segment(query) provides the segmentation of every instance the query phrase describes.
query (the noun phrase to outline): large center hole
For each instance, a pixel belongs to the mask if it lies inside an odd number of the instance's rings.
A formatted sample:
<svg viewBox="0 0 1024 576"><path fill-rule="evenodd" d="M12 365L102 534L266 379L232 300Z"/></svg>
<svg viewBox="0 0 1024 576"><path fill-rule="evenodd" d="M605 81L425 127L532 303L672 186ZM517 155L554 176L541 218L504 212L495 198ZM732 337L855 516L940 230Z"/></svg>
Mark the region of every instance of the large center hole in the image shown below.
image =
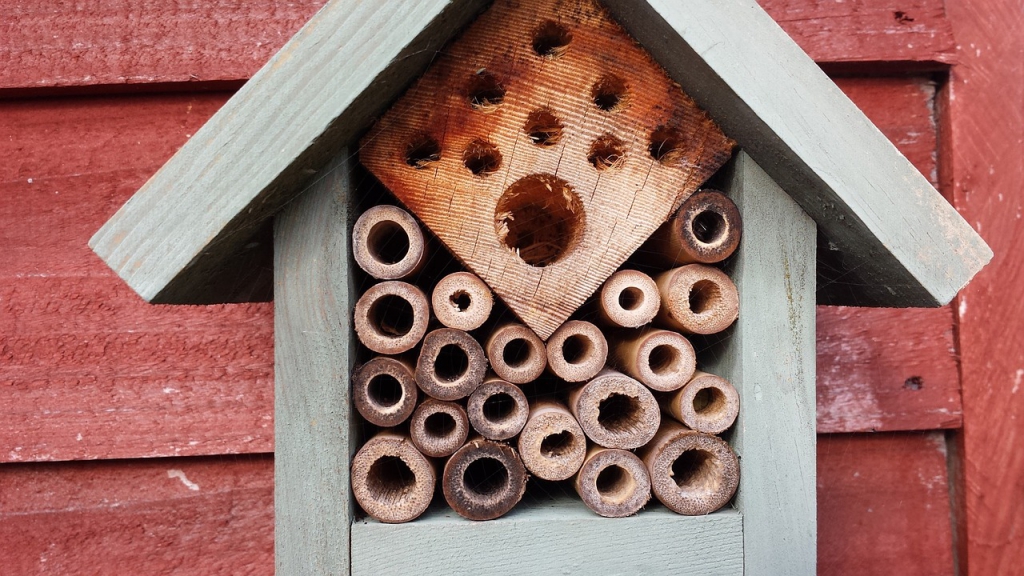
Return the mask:
<svg viewBox="0 0 1024 576"><path fill-rule="evenodd" d="M680 360L680 355L678 350L671 346L662 344L654 347L651 351L649 357L649 365L652 372L657 375L662 375L673 372L678 369L678 364Z"/></svg>
<svg viewBox="0 0 1024 576"><path fill-rule="evenodd" d="M548 458L557 458L566 455L573 449L575 438L569 431L563 431L558 433L548 435L543 438L540 449L542 455Z"/></svg>
<svg viewBox="0 0 1024 576"><path fill-rule="evenodd" d="M710 210L705 210L697 215L692 224L692 230L696 239L703 243L708 244L718 241L723 236L725 229L725 222L722 216L717 212Z"/></svg>
<svg viewBox="0 0 1024 576"><path fill-rule="evenodd" d="M581 334L573 334L564 341L562 347L562 351L563 359L569 364L577 364L585 360L591 353L593 346L592 341L587 337Z"/></svg>
<svg viewBox="0 0 1024 576"><path fill-rule="evenodd" d="M630 286L625 288L619 293L618 300L618 304L623 310L630 311L638 309L644 302L644 292L638 288Z"/></svg>
<svg viewBox="0 0 1024 576"><path fill-rule="evenodd" d="M498 200L495 216L495 228L498 240L529 265L541 267L553 264L573 248L583 235L585 217L582 203L567 182L555 176L540 174L525 177L512 184Z"/></svg>
<svg viewBox="0 0 1024 576"><path fill-rule="evenodd" d="M550 20L545 22L535 31L532 46L537 55L547 58L556 58L565 52L572 40L572 34L567 28L553 21Z"/></svg>
<svg viewBox="0 0 1024 576"><path fill-rule="evenodd" d="M373 377L368 384L367 389L367 393L372 402L384 408L389 408L398 404L403 398L404 394L403 389L399 381L389 374L380 374Z"/></svg>
<svg viewBox="0 0 1024 576"><path fill-rule="evenodd" d="M501 392L489 396L483 403L482 410L484 418L490 422L495 423L500 423L506 420L512 416L516 409L517 405L512 397L508 394Z"/></svg>
<svg viewBox="0 0 1024 576"><path fill-rule="evenodd" d="M714 282L707 280L699 280L692 285L688 296L690 310L695 314L701 314L712 308L718 301L721 297L721 291L718 285Z"/></svg>
<svg viewBox="0 0 1024 576"><path fill-rule="evenodd" d="M465 291L459 290L450 295L450 301L457 311L464 312L469 309L472 302L471 296Z"/></svg>
<svg viewBox="0 0 1024 576"><path fill-rule="evenodd" d="M469 366L469 361L468 356L462 348L454 344L446 344L439 350L434 363L434 371L439 380L447 382L455 382L465 375Z"/></svg>
<svg viewBox="0 0 1024 576"><path fill-rule="evenodd" d="M414 321L414 314L412 306L408 301L398 295L388 294L377 299L370 307L368 311L368 317L383 335L390 337L400 337L406 335L412 329Z"/></svg>
<svg viewBox="0 0 1024 576"><path fill-rule="evenodd" d="M595 482L598 493L606 499L610 500L617 501L627 498L633 491L636 483L631 474L626 470L620 466L614 464L606 467L599 473Z"/></svg>
<svg viewBox="0 0 1024 576"><path fill-rule="evenodd" d="M396 501L402 498L415 484L415 474L401 458L393 456L382 456L373 463L368 471L367 482L367 488L373 498L379 501Z"/></svg>
<svg viewBox="0 0 1024 576"><path fill-rule="evenodd" d="M428 436L435 438L442 439L446 438L455 432L457 427L457 423L452 415L446 412L436 412L427 416L424 421L424 429Z"/></svg>
<svg viewBox="0 0 1024 576"><path fill-rule="evenodd" d="M529 342L522 338L516 338L509 341L504 348L502 352L502 359L505 364L512 368L517 368L522 366L531 358L532 348Z"/></svg>
<svg viewBox="0 0 1024 576"><path fill-rule="evenodd" d="M671 469L672 476L679 487L714 491L720 482L719 471L719 465L710 452L698 449L691 449L683 452L673 463Z"/></svg>
<svg viewBox="0 0 1024 576"><path fill-rule="evenodd" d="M508 470L500 461L489 457L484 457L476 460L467 466L463 475L463 480L467 489L481 496L490 496L500 493L506 486L509 480Z"/></svg>
<svg viewBox="0 0 1024 576"><path fill-rule="evenodd" d="M713 414L723 409L726 402L725 396L723 392L717 388L713 387L708 387L700 390L694 395L693 402L694 411L699 414Z"/></svg>
<svg viewBox="0 0 1024 576"><path fill-rule="evenodd" d="M597 419L600 426L613 433L621 433L630 431L639 423L641 415L641 405L638 399L619 393L613 393L599 403Z"/></svg>
<svg viewBox="0 0 1024 576"><path fill-rule="evenodd" d="M409 238L404 228L395 222L384 220L372 226L367 237L367 247L371 255L378 261L388 265L396 264L407 256L410 245Z"/></svg>

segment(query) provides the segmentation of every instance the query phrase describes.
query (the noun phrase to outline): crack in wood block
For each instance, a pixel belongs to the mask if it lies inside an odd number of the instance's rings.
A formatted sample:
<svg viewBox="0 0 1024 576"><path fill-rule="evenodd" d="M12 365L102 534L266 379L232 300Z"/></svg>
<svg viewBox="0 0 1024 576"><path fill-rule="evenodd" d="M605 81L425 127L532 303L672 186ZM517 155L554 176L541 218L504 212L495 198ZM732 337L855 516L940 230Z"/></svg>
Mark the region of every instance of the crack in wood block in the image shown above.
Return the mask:
<svg viewBox="0 0 1024 576"><path fill-rule="evenodd" d="M444 51L404 97L393 106L362 141L360 160L471 270L481 277L530 328L546 340L643 242L692 193L730 157L733 144L641 48L593 0L499 0Z"/></svg>

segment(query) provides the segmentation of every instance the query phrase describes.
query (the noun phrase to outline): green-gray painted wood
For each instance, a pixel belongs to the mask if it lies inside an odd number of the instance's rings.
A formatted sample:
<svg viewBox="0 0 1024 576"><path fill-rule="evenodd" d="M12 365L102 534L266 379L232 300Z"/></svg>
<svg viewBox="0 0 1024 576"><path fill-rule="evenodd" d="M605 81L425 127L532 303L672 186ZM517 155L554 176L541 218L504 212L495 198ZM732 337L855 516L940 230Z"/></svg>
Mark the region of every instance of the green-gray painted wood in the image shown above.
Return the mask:
<svg viewBox="0 0 1024 576"><path fill-rule="evenodd" d="M353 435L349 396L352 353L351 311L354 301L350 286L349 227L350 170L345 150L337 161L329 165L316 183L275 219L275 561L278 574L349 574L349 531L352 507L349 484L349 466Z"/></svg>
<svg viewBox="0 0 1024 576"><path fill-rule="evenodd" d="M709 361L704 369L729 379L740 393L740 411L730 439L741 461L741 479L735 503L744 516L744 554L746 576L815 574L816 562L815 303L815 224L787 194L746 154L741 151L727 170L724 187L740 209L744 226L740 250L728 269L740 292L740 315L734 327L703 357Z"/></svg>
<svg viewBox="0 0 1024 576"><path fill-rule="evenodd" d="M356 522L352 528L352 575L369 576L406 575L414 574L479 576L491 574L533 576L548 574L712 576L741 574L743 569L742 517L735 509L728 509L703 517L683 517L656 505L634 517L619 519L600 518L575 498L564 495L552 503L528 505L522 504L503 518L486 522L472 522L461 518L449 509L433 508L412 524L389 525L370 520Z"/></svg>
<svg viewBox="0 0 1024 576"><path fill-rule="evenodd" d="M141 296L152 302L205 302L215 295L209 279L224 261L243 246L263 222L297 194L312 174L361 133L430 62L438 49L485 8L487 0L396 0L359 2L331 0L194 135L93 237L89 246Z"/></svg>
<svg viewBox="0 0 1024 576"><path fill-rule="evenodd" d="M821 254L823 279L818 292L820 302L888 306L932 306L945 304L991 259L992 251L931 185L754 0L603 0L616 18L696 101L790 194L817 223L826 240Z"/></svg>

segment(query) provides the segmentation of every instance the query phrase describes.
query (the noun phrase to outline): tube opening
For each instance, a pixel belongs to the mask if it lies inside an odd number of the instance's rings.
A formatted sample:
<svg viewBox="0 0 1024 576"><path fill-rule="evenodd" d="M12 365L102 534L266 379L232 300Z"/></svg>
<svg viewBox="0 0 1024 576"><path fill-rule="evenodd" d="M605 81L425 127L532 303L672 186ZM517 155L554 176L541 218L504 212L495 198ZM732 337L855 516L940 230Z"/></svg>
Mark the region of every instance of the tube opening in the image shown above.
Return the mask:
<svg viewBox="0 0 1024 576"><path fill-rule="evenodd" d="M451 295L449 299L451 303L456 309L459 312L464 312L469 309L472 303L472 299L469 293L463 290L458 290Z"/></svg>
<svg viewBox="0 0 1024 576"><path fill-rule="evenodd" d="M694 219L691 226L693 233L697 240L705 244L711 244L719 241L724 236L726 228L726 224L722 215L715 211L711 210L705 210L697 215Z"/></svg>
<svg viewBox="0 0 1024 576"><path fill-rule="evenodd" d="M540 450L543 456L549 458L557 458L571 453L574 447L576 440L575 436L568 431L563 431L545 436L542 440Z"/></svg>
<svg viewBox="0 0 1024 576"><path fill-rule="evenodd" d="M594 345L591 339L581 334L573 334L564 340L562 347L562 354L563 358L568 364L573 365L578 364L586 360L588 356L592 353Z"/></svg>
<svg viewBox="0 0 1024 576"><path fill-rule="evenodd" d="M400 403L404 396L404 390L400 383L396 378L389 374L378 374L371 379L367 386L367 393L371 401L381 407L388 408L392 407Z"/></svg>
<svg viewBox="0 0 1024 576"><path fill-rule="evenodd" d="M721 483L721 467L714 455L707 451L699 449L690 449L684 451L671 465L671 475L677 485L681 488L695 489L705 491L716 491Z"/></svg>
<svg viewBox="0 0 1024 576"><path fill-rule="evenodd" d="M723 392L715 387L708 387L700 390L693 396L693 406L695 413L703 415L712 415L722 410L725 406L726 402L726 398Z"/></svg>
<svg viewBox="0 0 1024 576"><path fill-rule="evenodd" d="M480 496L494 496L501 493L509 483L509 472L503 463L491 457L483 457L474 461L467 466L463 474L463 483L468 490Z"/></svg>
<svg viewBox="0 0 1024 576"><path fill-rule="evenodd" d="M495 423L501 423L511 418L517 409L517 405L515 401L510 395L503 392L499 392L488 397L484 402L482 406L483 417L490 422Z"/></svg>
<svg viewBox="0 0 1024 576"><path fill-rule="evenodd" d="M654 346L649 355L648 362L652 372L657 375L663 375L671 373L679 369L680 355L678 350L672 346L664 344Z"/></svg>
<svg viewBox="0 0 1024 576"><path fill-rule="evenodd" d="M617 464L612 464L602 469L598 475L595 482L596 488L601 497L607 500L620 501L630 496L636 490L636 482L632 475L627 470Z"/></svg>
<svg viewBox="0 0 1024 576"><path fill-rule="evenodd" d="M693 284L689 292L689 308L695 314L701 314L706 312L716 305L722 296L720 287L714 282L707 280L699 280Z"/></svg>
<svg viewBox="0 0 1024 576"><path fill-rule="evenodd" d="M401 458L394 456L381 456L370 467L367 474L367 487L370 494L375 500L386 502L394 502L402 499L405 495L416 483L416 475Z"/></svg>
<svg viewBox="0 0 1024 576"><path fill-rule="evenodd" d="M439 439L444 439L456 432L457 426L455 418L450 414L446 412L436 412L427 416L424 420L424 430L428 436Z"/></svg>
<svg viewBox="0 0 1024 576"><path fill-rule="evenodd" d="M640 401L636 398L618 393L612 393L599 403L597 420L599 425L611 432L616 433L628 432L635 428L640 423L642 412Z"/></svg>
<svg viewBox="0 0 1024 576"><path fill-rule="evenodd" d="M402 337L410 332L414 324L414 311L411 303L400 296L392 294L385 294L372 303L368 311L368 318L381 334L387 337Z"/></svg>
<svg viewBox="0 0 1024 576"><path fill-rule="evenodd" d="M434 371L439 380L447 382L455 382L461 378L467 373L469 366L469 359L467 353L460 346L453 344L445 344L438 352L434 362Z"/></svg>
<svg viewBox="0 0 1024 576"><path fill-rule="evenodd" d="M410 241L407 231L395 221L385 220L376 223L371 228L367 236L367 248L372 257L383 264L392 265L402 261L407 256L410 246Z"/></svg>
<svg viewBox="0 0 1024 576"><path fill-rule="evenodd" d="M526 364L532 355L533 351L530 342L522 338L514 338L507 343L502 352L502 359L506 365L512 368L517 368Z"/></svg>
<svg viewBox="0 0 1024 576"><path fill-rule="evenodd" d="M618 296L618 304L623 310L630 311L634 311L644 304L644 294L642 290L636 287L628 286L621 291Z"/></svg>

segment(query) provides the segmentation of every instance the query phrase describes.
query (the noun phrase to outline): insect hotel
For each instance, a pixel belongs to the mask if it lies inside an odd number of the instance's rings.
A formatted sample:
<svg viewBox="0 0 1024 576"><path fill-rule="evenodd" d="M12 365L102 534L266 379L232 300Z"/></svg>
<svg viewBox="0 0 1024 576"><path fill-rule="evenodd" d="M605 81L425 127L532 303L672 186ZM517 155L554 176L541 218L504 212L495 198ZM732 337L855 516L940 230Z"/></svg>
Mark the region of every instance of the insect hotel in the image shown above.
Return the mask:
<svg viewBox="0 0 1024 576"><path fill-rule="evenodd" d="M244 270L247 241L270 221L274 225L276 563L282 574L531 574L535 573L808 574L815 572L815 303L931 307L948 302L992 256L980 238L753 0L714 2L691 0L467 0L347 4L332 0L96 234L90 245L142 297L154 303L206 303L215 298L217 281Z"/></svg>

